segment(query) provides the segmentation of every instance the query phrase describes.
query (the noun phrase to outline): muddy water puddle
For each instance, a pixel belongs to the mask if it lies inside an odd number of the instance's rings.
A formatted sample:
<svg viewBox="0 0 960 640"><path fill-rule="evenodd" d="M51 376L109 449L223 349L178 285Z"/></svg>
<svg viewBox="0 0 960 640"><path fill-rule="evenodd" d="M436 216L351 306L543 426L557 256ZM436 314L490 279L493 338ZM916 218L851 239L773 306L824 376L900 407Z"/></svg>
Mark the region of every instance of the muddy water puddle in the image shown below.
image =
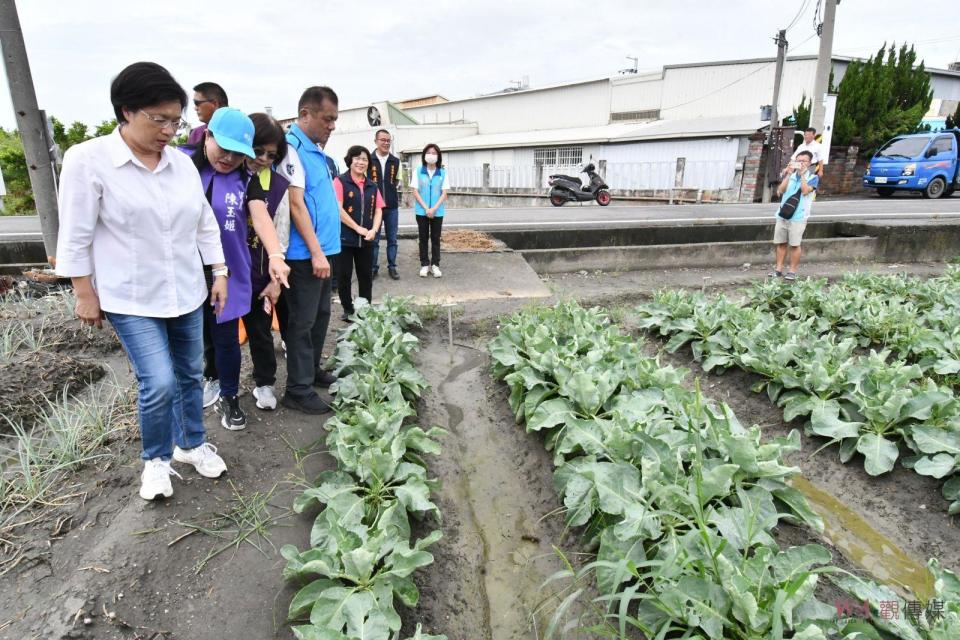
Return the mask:
<svg viewBox="0 0 960 640"><path fill-rule="evenodd" d="M824 537L852 563L868 573L880 582L889 586L908 599L915 597L925 600L933 596L933 578L927 568L910 557L895 543L872 527L865 519L833 495L800 475L791 480L791 485L806 496L812 507L824 521Z"/></svg>
<svg viewBox="0 0 960 640"><path fill-rule="evenodd" d="M430 467L441 478L440 501L445 520L444 536L436 563L451 562L445 569L438 568L430 578L432 591L442 592L432 613L446 620L433 628L453 639L488 640L509 640L538 637L548 622L555 601L544 581L565 567L551 545L561 545L562 516L543 517L556 509L556 497L552 487L552 464L541 443L514 423L500 397L491 397L488 356L481 351L457 346L451 355L445 344L433 343L420 353L425 362L420 367L433 387L420 419L445 427L450 433L442 440L443 452ZM438 610L446 602L458 610L445 612ZM450 592L459 592L460 598L452 597Z"/></svg>

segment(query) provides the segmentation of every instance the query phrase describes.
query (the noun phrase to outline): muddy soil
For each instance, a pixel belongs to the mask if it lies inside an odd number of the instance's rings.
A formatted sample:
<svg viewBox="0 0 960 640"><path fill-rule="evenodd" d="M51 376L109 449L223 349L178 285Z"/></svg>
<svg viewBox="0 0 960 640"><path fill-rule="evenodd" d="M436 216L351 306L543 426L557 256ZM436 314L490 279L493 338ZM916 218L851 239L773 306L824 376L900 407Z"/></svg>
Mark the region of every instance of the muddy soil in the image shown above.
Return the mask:
<svg viewBox="0 0 960 640"><path fill-rule="evenodd" d="M72 390L79 390L104 376L106 371L102 365L87 358L80 358L48 351L40 351L33 353L18 355L0 368L0 416L7 418L0 421L0 433L10 432L12 424L28 424L38 416L47 405L46 399L55 399L67 386Z"/></svg>
<svg viewBox="0 0 960 640"><path fill-rule="evenodd" d="M485 351L458 345L451 351L439 330L427 333L417 364L435 392L424 395L418 413L422 424L443 426L450 433L441 439L443 454L428 461L430 472L443 482L437 501L444 518L444 538L432 549L437 561L421 573L421 605L411 614L428 628L444 632L451 640L517 640L536 637L545 628L558 602L555 591L564 585L555 582L541 591L541 585L564 566L554 547L575 556L578 544L574 534L565 529L552 484L553 465L539 438L517 426L508 406L505 386L495 383L489 374L490 360Z"/></svg>
<svg viewBox="0 0 960 640"><path fill-rule="evenodd" d="M173 478L175 495L167 502L145 503L136 495L139 479L139 441L120 446L114 465L84 470L78 478L87 492L65 519L38 522L31 534L51 539L0 577L0 638L168 638L207 640L226 638L292 638L284 614L297 585L284 585L280 576L284 562L276 551L284 543L307 546L313 514L291 515L286 512L298 491L294 483L334 464L322 450L303 459L293 452L323 437L322 419L280 410L270 413L254 409L247 372L241 402L251 422L244 432L227 432L212 413L206 420L209 436L227 462L229 474L216 482L201 478L190 469L174 465L184 478ZM413 576L422 593L419 606L403 613L405 638L419 620L426 631L458 638L542 638L543 622L555 600L539 585L561 566L552 544L571 553L582 551L575 533L565 532L552 484L552 466L540 440L513 423L503 386L491 380L485 344L497 329L497 317L532 302L513 299L468 302L455 318L453 361L446 341L446 318L434 320L420 335L424 345L417 362L432 386L419 405L421 424L447 427L442 456L429 458L430 475L443 481L436 499L443 515L443 539L432 548L436 562ZM792 459L814 483L834 492L874 528L897 542L916 563L937 554L947 566L960 567L959 537L934 483L908 472L872 480L856 465L841 465L830 450L808 458L819 443L805 437L803 452ZM706 287L734 287L764 274L757 266L743 270L679 271L632 274L572 274L544 279L556 296L535 304L550 304L560 297L576 297L588 304L612 305L629 321L629 305L656 288L666 286ZM233 495L273 491L269 513L278 519L259 551L247 543L219 554L197 575L196 565L223 541L198 533L187 536L183 522L199 522L229 508ZM729 402L744 424L761 424L768 438L788 431L778 408L749 390L749 375L731 372L724 376L705 376L709 396ZM781 527L777 536L783 545L801 544L814 538L805 528ZM817 265L806 273L841 274L849 265ZM944 265L909 265L912 272L941 273ZM669 361L699 371L682 352ZM340 324L336 312L326 348L330 349ZM281 388L285 375L282 357L278 376ZM855 567L837 553L840 565Z"/></svg>

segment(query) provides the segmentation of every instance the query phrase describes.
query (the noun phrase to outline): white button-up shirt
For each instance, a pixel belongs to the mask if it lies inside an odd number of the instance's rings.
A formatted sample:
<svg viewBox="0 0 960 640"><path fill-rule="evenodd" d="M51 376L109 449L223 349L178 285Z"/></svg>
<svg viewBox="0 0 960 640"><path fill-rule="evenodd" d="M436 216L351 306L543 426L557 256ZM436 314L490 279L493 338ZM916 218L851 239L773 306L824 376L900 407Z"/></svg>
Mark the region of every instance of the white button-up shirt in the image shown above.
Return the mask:
<svg viewBox="0 0 960 640"><path fill-rule="evenodd" d="M156 169L150 171L137 159L121 136L119 126L111 134L76 145L65 153L60 182L59 203L60 223L55 273L65 277L91 276L102 309L109 312L150 317L177 317L193 311L205 301L207 290L202 265L224 262L218 224L204 194L199 174L188 155L168 146L164 148Z"/></svg>

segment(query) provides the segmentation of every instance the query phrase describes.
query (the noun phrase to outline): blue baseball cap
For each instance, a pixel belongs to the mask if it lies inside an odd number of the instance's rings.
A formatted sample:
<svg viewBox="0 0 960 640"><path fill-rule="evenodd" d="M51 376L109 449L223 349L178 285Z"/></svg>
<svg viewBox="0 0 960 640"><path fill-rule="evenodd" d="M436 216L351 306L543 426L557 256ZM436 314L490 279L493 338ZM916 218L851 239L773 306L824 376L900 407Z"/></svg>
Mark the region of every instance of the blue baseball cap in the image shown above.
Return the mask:
<svg viewBox="0 0 960 640"><path fill-rule="evenodd" d="M240 153L252 158L256 157L252 145L255 129L253 122L248 116L238 109L229 107L221 107L215 111L208 124L208 128L212 133L217 144L225 150Z"/></svg>

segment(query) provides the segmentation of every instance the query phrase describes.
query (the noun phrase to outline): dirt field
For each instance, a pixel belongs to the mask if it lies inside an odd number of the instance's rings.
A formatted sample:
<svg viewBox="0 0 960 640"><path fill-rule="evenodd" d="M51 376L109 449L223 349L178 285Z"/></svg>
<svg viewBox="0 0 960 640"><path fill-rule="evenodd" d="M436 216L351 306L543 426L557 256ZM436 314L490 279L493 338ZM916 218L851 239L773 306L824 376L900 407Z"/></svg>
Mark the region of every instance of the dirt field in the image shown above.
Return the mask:
<svg viewBox="0 0 960 640"><path fill-rule="evenodd" d="M302 478L310 478L333 464L320 446L307 456L307 448L324 434L320 420L285 411L259 412L248 392L240 398L250 420L246 431L227 432L211 413L206 419L210 440L219 447L230 472L214 482L180 467L183 479L174 478L174 497L166 502L144 503L136 494L139 478L139 440L115 443L111 460L87 466L75 476L77 498L5 538L0 563L0 638L172 638L197 640L293 637L283 622L294 587L281 581L282 560L276 550L286 543L306 546L313 514L293 515L289 510ZM419 621L427 632L445 634L452 640L539 638L557 599L542 583L563 565L553 546L576 558L582 550L575 532L565 531L552 481L552 465L540 439L514 424L503 386L491 380L485 344L496 333L498 316L530 303L522 299L467 302L454 320L454 349L448 345L446 315L426 323L417 364L431 385L418 407L420 424L446 427L442 455L428 459L430 474L443 482L435 499L443 515L443 539L432 548L436 562L413 576L422 593L419 607L403 612L405 638ZM831 449L809 456L821 443L804 436L804 450L791 460L811 483L833 493L839 518L830 538L838 564L896 582L914 583L913 567L936 555L946 567L960 567L960 535L935 482L902 469L882 478L869 478L858 464L842 465ZM565 296L608 306L629 331L632 304L659 286L733 289L763 272L755 267L718 271L685 270L620 274L576 274L544 279L556 296L537 305ZM784 434L795 425L783 424L781 411L763 396L751 393L749 374L704 375L684 350L663 359L703 377L706 395L729 403L743 424L761 424L766 438ZM102 366L129 386L132 377L121 352L105 348L108 332L56 353L81 361L81 372ZM219 539L209 533L236 513L237 497L267 504L259 513L261 532L201 563L234 537L228 529ZM781 527L781 544L800 544L813 538L804 528ZM841 274L847 265L819 265L806 273ZM940 273L943 265L908 265L912 273ZM885 538L896 542L904 557L878 542ZM340 325L336 306L328 347ZM651 352L660 349L657 340L644 337ZM0 384L13 384L5 367ZM20 406L21 399L5 397L11 407ZM246 371L241 386L252 386Z"/></svg>

